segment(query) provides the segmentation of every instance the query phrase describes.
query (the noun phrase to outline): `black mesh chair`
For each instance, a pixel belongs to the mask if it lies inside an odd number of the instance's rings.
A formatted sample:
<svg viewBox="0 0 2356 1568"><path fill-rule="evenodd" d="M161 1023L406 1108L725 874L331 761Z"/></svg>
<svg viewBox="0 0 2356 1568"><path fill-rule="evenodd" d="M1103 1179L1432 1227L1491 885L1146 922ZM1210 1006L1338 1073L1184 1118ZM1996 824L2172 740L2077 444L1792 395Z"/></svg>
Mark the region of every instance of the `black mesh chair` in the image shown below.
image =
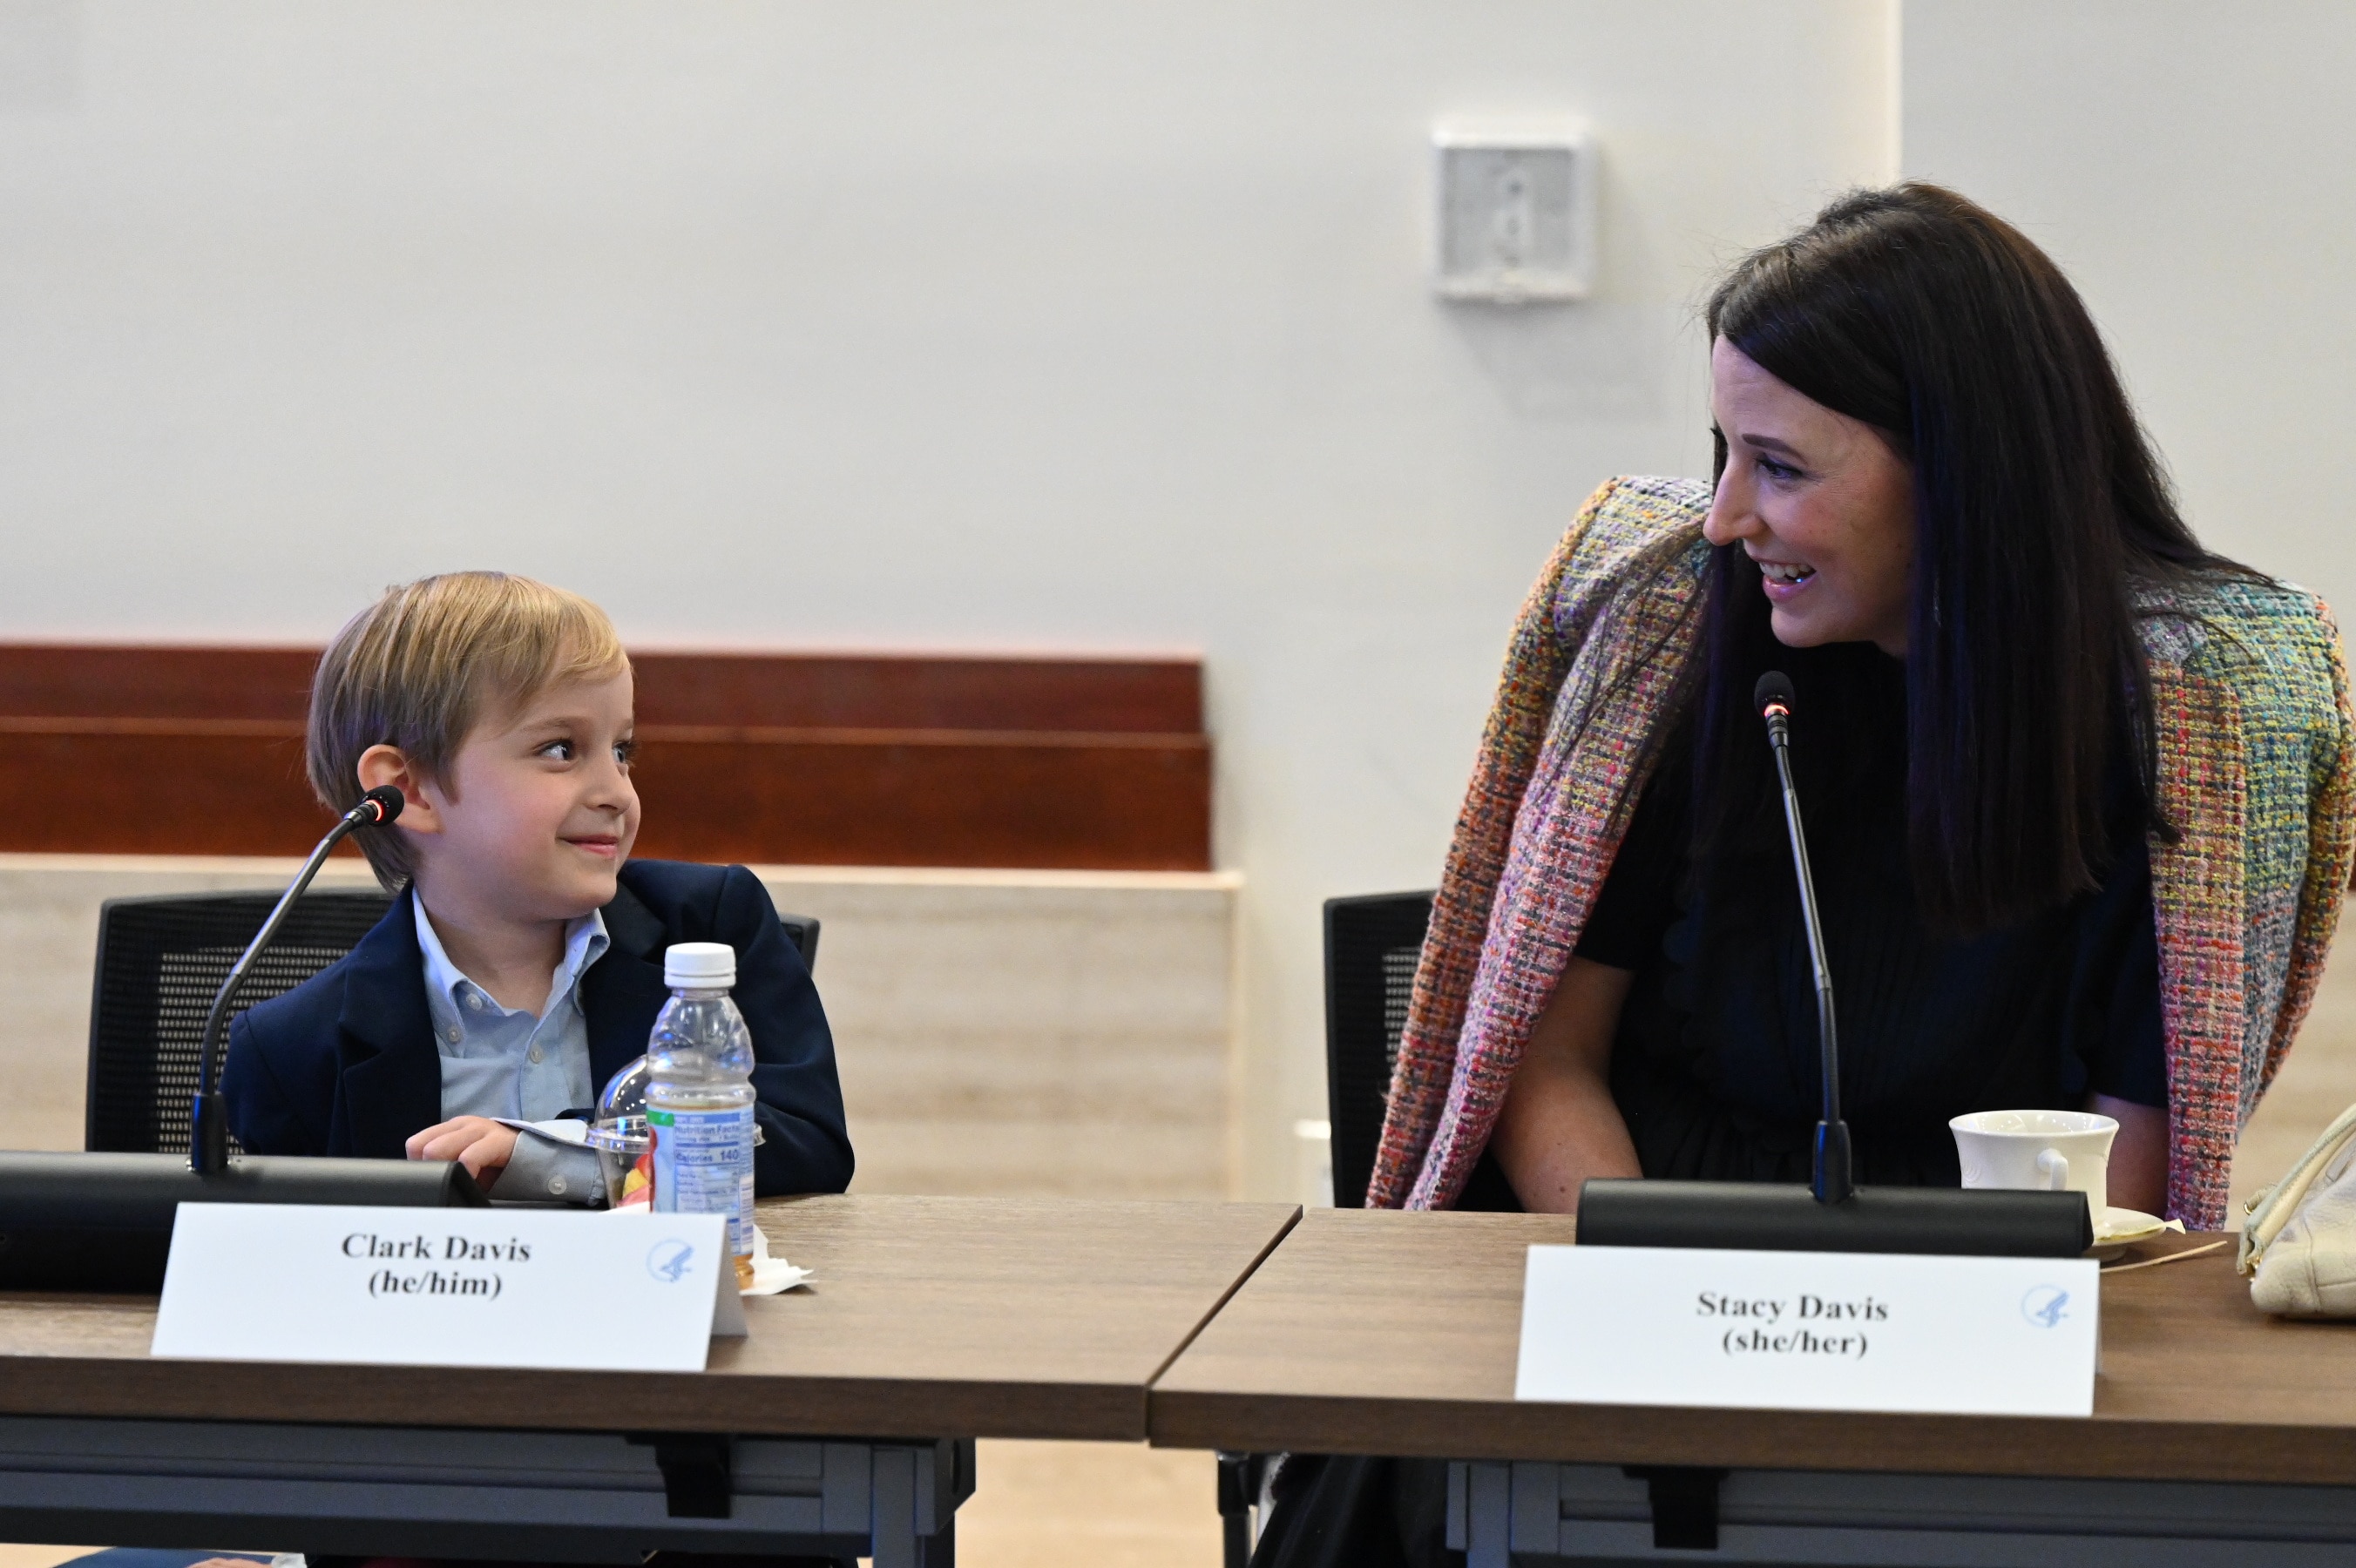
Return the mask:
<svg viewBox="0 0 2356 1568"><path fill-rule="evenodd" d="M276 903L278 894L263 891L114 899L101 906L89 1053L85 1147L95 1152L180 1153L189 1147L191 1102L198 1085L202 1033L212 999L238 957ZM391 896L374 889L308 892L291 912L269 950L258 958L239 994L239 1012L292 989L348 953L385 913ZM813 966L821 923L811 916L779 917L808 965Z"/></svg>
<svg viewBox="0 0 2356 1568"><path fill-rule="evenodd" d="M1434 894L1423 891L1333 899L1324 905L1327 1067L1334 1203L1339 1208L1363 1208L1374 1167L1392 1077Z"/></svg>
<svg viewBox="0 0 2356 1568"><path fill-rule="evenodd" d="M789 939L794 942L807 969L813 973L822 923L818 917L780 913L778 917Z"/></svg>
<svg viewBox="0 0 2356 1568"><path fill-rule="evenodd" d="M101 905L88 1067L85 1147L95 1152L180 1153L189 1148L191 1102L198 1087L202 1034L212 999L238 957L278 901L276 892L260 891L113 899ZM348 953L387 911L391 896L376 890L310 891L291 912L270 950L258 959L240 993L240 1011L292 989Z"/></svg>

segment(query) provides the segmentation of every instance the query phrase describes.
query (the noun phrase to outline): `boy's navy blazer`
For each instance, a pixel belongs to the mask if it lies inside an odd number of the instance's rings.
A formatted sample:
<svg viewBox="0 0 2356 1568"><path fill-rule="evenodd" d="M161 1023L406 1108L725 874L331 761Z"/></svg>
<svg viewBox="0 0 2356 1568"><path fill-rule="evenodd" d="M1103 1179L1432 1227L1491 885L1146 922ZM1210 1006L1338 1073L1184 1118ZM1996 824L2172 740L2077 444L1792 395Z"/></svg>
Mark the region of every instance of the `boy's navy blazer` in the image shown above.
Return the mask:
<svg viewBox="0 0 2356 1568"><path fill-rule="evenodd" d="M594 1085L599 1086L645 1050L658 1013L669 996L661 971L664 950L674 942L717 941L735 947L738 965L734 998L748 1024L757 1061L753 1075L764 1141L755 1153L755 1189L763 1194L844 1190L853 1168L829 1028L813 981L759 880L744 868L643 860L623 865L616 898L601 911L611 944L580 982ZM242 1014L232 1025L222 1088L230 1131L253 1153L402 1157L408 1136L443 1120L440 1058L426 1003L423 960L411 899L405 892L351 952L300 986Z"/></svg>

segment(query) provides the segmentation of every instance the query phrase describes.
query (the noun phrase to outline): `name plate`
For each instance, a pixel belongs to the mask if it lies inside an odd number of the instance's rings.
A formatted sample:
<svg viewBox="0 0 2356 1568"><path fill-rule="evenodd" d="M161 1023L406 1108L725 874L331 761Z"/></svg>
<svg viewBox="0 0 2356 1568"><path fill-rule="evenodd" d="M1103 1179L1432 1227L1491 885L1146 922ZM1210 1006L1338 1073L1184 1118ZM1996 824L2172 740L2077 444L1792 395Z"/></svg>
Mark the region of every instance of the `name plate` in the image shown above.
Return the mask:
<svg viewBox="0 0 2356 1568"><path fill-rule="evenodd" d="M2098 1345L2098 1265L2095 1261L1535 1245L1528 1249L1515 1394L1517 1400L1640 1405L2062 1416L2091 1415Z"/></svg>
<svg viewBox="0 0 2356 1568"><path fill-rule="evenodd" d="M151 1354L173 1359L637 1371L701 1371L712 1336L746 1332L723 1216L552 1211L183 1203L177 1210Z"/></svg>

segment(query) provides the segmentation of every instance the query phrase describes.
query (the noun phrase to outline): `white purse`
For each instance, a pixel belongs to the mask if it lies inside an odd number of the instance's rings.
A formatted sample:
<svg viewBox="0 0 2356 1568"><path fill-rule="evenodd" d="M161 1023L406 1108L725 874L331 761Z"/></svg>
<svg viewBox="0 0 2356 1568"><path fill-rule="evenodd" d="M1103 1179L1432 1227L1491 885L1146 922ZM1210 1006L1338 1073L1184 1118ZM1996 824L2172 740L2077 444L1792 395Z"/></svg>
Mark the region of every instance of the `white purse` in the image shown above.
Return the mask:
<svg viewBox="0 0 2356 1568"><path fill-rule="evenodd" d="M2356 1317L2356 1106L2351 1106L2318 1138L2282 1180L2260 1192L2248 1205L2237 1251L2237 1272L2252 1278L2252 1299L2262 1311L2286 1317Z"/></svg>

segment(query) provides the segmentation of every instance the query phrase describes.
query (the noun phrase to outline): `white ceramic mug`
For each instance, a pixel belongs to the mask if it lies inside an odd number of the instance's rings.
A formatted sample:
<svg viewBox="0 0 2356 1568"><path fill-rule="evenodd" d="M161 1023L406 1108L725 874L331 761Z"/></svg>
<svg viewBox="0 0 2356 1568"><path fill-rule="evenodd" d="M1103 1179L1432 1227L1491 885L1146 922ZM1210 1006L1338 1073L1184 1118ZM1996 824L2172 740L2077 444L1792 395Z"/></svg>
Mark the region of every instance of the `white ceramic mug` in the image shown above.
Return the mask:
<svg viewBox="0 0 2356 1568"><path fill-rule="evenodd" d="M1951 1119L1965 1188L2084 1191L2097 1232L2105 1224L2107 1159L2119 1124L2113 1118L2092 1113L2051 1110L2002 1110L1969 1114Z"/></svg>

